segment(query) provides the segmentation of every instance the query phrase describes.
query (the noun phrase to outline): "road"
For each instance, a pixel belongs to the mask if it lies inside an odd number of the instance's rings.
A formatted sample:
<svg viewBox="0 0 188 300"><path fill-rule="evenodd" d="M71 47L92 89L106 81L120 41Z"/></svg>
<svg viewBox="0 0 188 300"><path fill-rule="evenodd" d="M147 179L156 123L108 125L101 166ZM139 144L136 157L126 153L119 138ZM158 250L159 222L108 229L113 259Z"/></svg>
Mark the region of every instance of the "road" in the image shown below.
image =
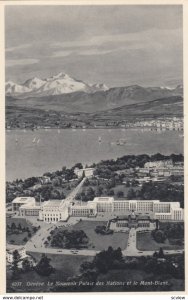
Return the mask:
<svg viewBox="0 0 188 300"><path fill-rule="evenodd" d="M82 180L69 195L65 198L64 203L69 204L74 200L77 194L81 188L84 183L86 179L86 178L85 176Z"/></svg>
<svg viewBox="0 0 188 300"><path fill-rule="evenodd" d="M122 251L123 256L151 256L157 251L141 251L137 249L136 244L136 230L135 228L131 228L129 232L128 242L127 247L126 249ZM164 254L177 254L182 253L185 251L183 250L163 250Z"/></svg>
<svg viewBox="0 0 188 300"><path fill-rule="evenodd" d="M90 256L94 256L101 251L84 249L80 250L62 249L51 248L45 247L42 241L43 238L49 235L49 233L53 228L56 225L48 224L49 225L45 229L40 229L37 233L38 239L34 236L31 240L27 242L26 247L26 251L33 252L43 253L65 255L71 255ZM129 233L129 235L127 247L125 250L121 250L124 257L129 256L138 256L136 257L143 256L151 256L153 255L155 251L141 251L136 248L136 229L132 228ZM184 252L184 250L163 250L164 254L179 254Z"/></svg>

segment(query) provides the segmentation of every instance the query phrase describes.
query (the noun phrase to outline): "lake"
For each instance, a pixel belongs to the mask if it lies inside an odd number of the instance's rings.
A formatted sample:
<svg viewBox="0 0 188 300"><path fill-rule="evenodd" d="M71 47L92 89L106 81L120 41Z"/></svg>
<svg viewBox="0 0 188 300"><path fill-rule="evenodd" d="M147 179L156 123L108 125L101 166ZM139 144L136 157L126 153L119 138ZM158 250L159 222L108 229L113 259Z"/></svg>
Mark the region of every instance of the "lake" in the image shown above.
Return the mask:
<svg viewBox="0 0 188 300"><path fill-rule="evenodd" d="M158 152L162 154L183 153L183 139L180 132L174 131L165 131L161 132L153 131L144 131L140 129L89 129L85 130L79 129L75 130L67 129L56 130L58 129L46 130L42 129L35 131L12 130L6 132L6 180L10 181L16 179L25 178L33 176L39 176L48 171L54 171L59 170L64 166L70 167L79 162L86 164L90 164L102 160L115 158L130 154L153 154ZM125 145L116 145L118 139L125 139Z"/></svg>

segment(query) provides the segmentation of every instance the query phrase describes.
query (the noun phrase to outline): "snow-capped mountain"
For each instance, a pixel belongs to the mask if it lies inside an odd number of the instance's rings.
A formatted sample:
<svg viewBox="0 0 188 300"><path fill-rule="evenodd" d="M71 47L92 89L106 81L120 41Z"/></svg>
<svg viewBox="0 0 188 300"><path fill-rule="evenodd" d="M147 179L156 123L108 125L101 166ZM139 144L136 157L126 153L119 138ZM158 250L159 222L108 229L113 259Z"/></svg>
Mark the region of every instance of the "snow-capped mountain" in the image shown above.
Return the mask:
<svg viewBox="0 0 188 300"><path fill-rule="evenodd" d="M103 84L92 84L86 83L80 80L75 79L66 74L62 72L56 75L45 79L41 79L36 77L29 79L20 85L12 82L7 82L5 88L6 95L10 95L15 96L17 95L25 97L40 97L45 96L56 95L67 94L77 92L93 93L97 91L104 91L109 90L107 86Z"/></svg>
<svg viewBox="0 0 188 300"><path fill-rule="evenodd" d="M23 85L20 85L15 83L11 81L7 81L5 84L5 90L6 94L20 94L30 92L30 89Z"/></svg>
<svg viewBox="0 0 188 300"><path fill-rule="evenodd" d="M36 90L41 87L41 86L45 84L46 81L45 80L41 80L40 78L35 77L27 80L26 80L24 84L23 85L27 87L31 90Z"/></svg>
<svg viewBox="0 0 188 300"><path fill-rule="evenodd" d="M109 89L105 84L101 84L97 83L99 84L88 84L90 88L93 88L91 89L95 92L96 91L107 91Z"/></svg>

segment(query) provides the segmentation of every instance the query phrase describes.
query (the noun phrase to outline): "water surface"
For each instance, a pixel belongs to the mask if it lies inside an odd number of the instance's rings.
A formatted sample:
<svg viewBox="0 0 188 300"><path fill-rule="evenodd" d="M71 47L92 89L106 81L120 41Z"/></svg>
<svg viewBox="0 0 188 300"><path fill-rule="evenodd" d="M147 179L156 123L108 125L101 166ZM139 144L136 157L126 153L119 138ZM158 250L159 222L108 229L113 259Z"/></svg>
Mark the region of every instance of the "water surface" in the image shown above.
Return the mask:
<svg viewBox="0 0 188 300"><path fill-rule="evenodd" d="M26 178L32 176L39 176L48 171L53 171L61 169L64 166L70 167L78 162L85 164L89 164L107 159L115 158L129 154L153 154L158 152L167 155L173 153L183 153L183 139L179 132L171 131L158 132L156 131L145 131L133 129L128 129L124 130L118 129L88 129L86 130L78 129L74 131L70 129L58 130L55 129L46 131L42 130L33 131L13 130L6 133L6 180L12 180L19 178ZM120 139L126 139L125 145L117 145L116 141Z"/></svg>

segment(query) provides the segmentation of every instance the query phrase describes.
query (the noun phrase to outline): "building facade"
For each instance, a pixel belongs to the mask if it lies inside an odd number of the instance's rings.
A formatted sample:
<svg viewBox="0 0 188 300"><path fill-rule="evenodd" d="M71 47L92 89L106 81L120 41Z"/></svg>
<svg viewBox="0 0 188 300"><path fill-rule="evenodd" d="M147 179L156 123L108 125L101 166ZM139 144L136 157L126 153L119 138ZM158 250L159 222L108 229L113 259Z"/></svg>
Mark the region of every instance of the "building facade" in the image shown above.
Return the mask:
<svg viewBox="0 0 188 300"><path fill-rule="evenodd" d="M59 221L65 221L67 220L69 216L68 211L68 207L65 201L63 200L47 200L49 201L45 201L41 206L41 209L39 215L39 219L44 221L46 222L50 222L55 223Z"/></svg>
<svg viewBox="0 0 188 300"><path fill-rule="evenodd" d="M85 176L86 177L91 177L93 176L94 168L84 168L82 169L76 168L75 167L74 172L78 177L79 178L81 178L84 174Z"/></svg>
<svg viewBox="0 0 188 300"><path fill-rule="evenodd" d="M31 205L35 205L35 198L31 197L16 197L12 202L12 211L14 212L19 211L19 208L23 205L27 205L25 204Z"/></svg>
<svg viewBox="0 0 188 300"><path fill-rule="evenodd" d="M31 216L39 216L40 211L41 209L40 205L36 206L38 205L26 204L24 205L23 205L19 208L20 216L24 217Z"/></svg>
<svg viewBox="0 0 188 300"><path fill-rule="evenodd" d="M168 168L173 166L173 163L171 159L167 160L163 160L155 161L147 162L144 164L144 168L161 168L166 167Z"/></svg>
<svg viewBox="0 0 188 300"><path fill-rule="evenodd" d="M40 206L35 205L35 201L30 204L26 204L19 206L19 210L21 216L37 216L41 220L45 222L50 222L55 223L61 221L67 221L69 216L76 217L95 217L99 214L103 214L104 213L117 215L120 214L129 214L130 212L134 212L140 214L151 214L154 219L164 220L168 220L181 221L184 219L184 210L180 206L180 202L162 202L158 200L116 200L112 197L95 197L93 201L89 201L86 203L71 201L71 202L64 200L50 200L43 202ZM15 206L15 202L13 199L14 204ZM18 209L17 207L13 209Z"/></svg>

